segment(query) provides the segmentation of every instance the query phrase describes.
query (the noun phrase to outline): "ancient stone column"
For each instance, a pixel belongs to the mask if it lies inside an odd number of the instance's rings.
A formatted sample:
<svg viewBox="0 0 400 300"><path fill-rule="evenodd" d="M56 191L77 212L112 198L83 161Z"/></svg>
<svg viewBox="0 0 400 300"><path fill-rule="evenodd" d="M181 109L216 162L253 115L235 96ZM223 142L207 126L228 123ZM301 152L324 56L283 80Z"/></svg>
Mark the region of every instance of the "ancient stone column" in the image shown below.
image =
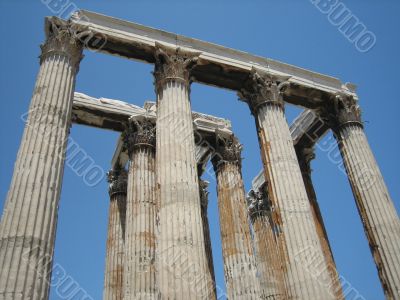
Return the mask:
<svg viewBox="0 0 400 300"><path fill-rule="evenodd" d="M260 289L251 237L250 232L250 226L248 218L246 201L244 188L241 171L241 146L235 137L219 137L217 143L217 153L212 160L217 177L218 204L219 208L221 237L223 256L225 280L228 298L229 300L241 299L245 300L254 299L260 299Z"/></svg>
<svg viewBox="0 0 400 300"><path fill-rule="evenodd" d="M113 169L108 174L110 202L107 237L106 262L104 286L103 299L106 300L123 300L123 282L124 260L124 247L125 225L126 208L127 186L127 172L123 169Z"/></svg>
<svg viewBox="0 0 400 300"><path fill-rule="evenodd" d="M254 247L255 247L257 267L259 273L260 281L261 299L284 300L288 299L285 288L282 263L282 259L280 256L279 246L274 234L275 226L271 217L270 205L266 191L257 191L248 197L248 211L252 225L253 231Z"/></svg>
<svg viewBox="0 0 400 300"><path fill-rule="evenodd" d="M303 178L311 208L313 217L324 255L324 259L330 275L331 279L329 286L330 291L340 300L344 299L342 287L340 282L333 255L326 230L313 185L311 175L312 170L310 164L311 160L315 158L314 148L306 147L302 145L296 146L296 152Z"/></svg>
<svg viewBox="0 0 400 300"><path fill-rule="evenodd" d="M201 213L203 225L204 238L205 242L205 249L207 257L208 263L208 270L211 276L212 280L209 284L211 284L210 288L215 290L215 294L216 292L215 280L214 263L213 265L212 249L210 231L208 217L208 195L209 193L207 189L209 182L199 179L199 186L201 206Z"/></svg>
<svg viewBox="0 0 400 300"><path fill-rule="evenodd" d="M63 174L65 153L71 120L71 112L75 81L79 63L82 57L82 48L68 25L57 26L53 25L46 41L41 47L40 68L30 106L28 119L24 131L14 169L14 173L6 200L0 228L0 299L48 299L49 283L51 271L59 201Z"/></svg>
<svg viewBox="0 0 400 300"><path fill-rule="evenodd" d="M358 102L353 97L342 95L337 95L323 108L322 116L332 129L338 142L339 147L360 215L378 271L381 282L387 299L400 299L400 222L393 203L377 163L371 150L364 131Z"/></svg>
<svg viewBox="0 0 400 300"><path fill-rule="evenodd" d="M255 116L264 167L265 177L268 183L268 191L274 213L273 217L276 223L278 239L282 239L284 243L284 266L286 285L290 299L334 299L326 287L331 280L326 265L322 265L318 262L323 258L323 251L319 240L301 173L289 129L284 112L284 104L281 93L282 89L287 86L283 79L277 79L253 69L239 93L240 98L248 103L253 114Z"/></svg>
<svg viewBox="0 0 400 300"><path fill-rule="evenodd" d="M130 160L129 165L127 202L126 232L125 237L125 261L124 278L125 286L124 291L125 295L124 300L149 299L158 299L158 293L156 283L156 268L155 264L156 246L156 215L157 211L156 194L156 181L155 148L156 138L155 125L147 120L138 121L130 120L129 127L125 134L125 139Z"/></svg>
<svg viewBox="0 0 400 300"><path fill-rule="evenodd" d="M209 283L212 279L208 270L208 262L205 250L203 227L201 215L201 209L195 153L193 126L189 96L189 77L192 66L196 63L198 54L184 51L180 48L172 49L157 44L155 57L156 61L154 74L157 96L157 140L156 147L157 183L159 202L159 235L157 243L158 247L157 252L158 282L162 299L215 299L215 294Z"/></svg>

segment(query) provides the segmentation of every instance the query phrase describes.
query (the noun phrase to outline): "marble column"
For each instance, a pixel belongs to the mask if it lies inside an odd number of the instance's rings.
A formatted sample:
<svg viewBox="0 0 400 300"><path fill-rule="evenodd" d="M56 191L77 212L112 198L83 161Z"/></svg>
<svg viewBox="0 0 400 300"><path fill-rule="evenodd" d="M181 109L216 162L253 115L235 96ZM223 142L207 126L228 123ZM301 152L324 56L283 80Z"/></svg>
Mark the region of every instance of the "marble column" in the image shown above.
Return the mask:
<svg viewBox="0 0 400 300"><path fill-rule="evenodd" d="M279 300L286 300L287 298L284 281L282 262L279 246L274 234L275 227L271 216L270 205L266 191L258 191L253 193L248 198L248 211L252 225L253 231L254 249L255 247L257 268L259 273L260 281L261 299Z"/></svg>
<svg viewBox="0 0 400 300"><path fill-rule="evenodd" d="M28 119L26 123L14 169L13 175L4 208L0 229L0 299L47 299L49 292L49 283L52 265L58 209L64 166L65 153L71 120L71 112L75 81L79 63L82 57L82 47L67 24L58 26L54 25L49 33L46 41L41 47L40 66L30 106Z"/></svg>
<svg viewBox="0 0 400 300"><path fill-rule="evenodd" d="M286 283L289 299L336 299L327 289L327 284L331 281L327 266L320 263L323 258L323 252L312 215L312 210L307 195L284 111L284 104L281 93L288 84L285 82L286 78L275 78L253 68L239 93L240 98L248 103L253 115L255 116L265 173L265 177L268 183L268 192L274 212L274 218L279 229L277 233L284 242L285 252L283 264Z"/></svg>
<svg viewBox="0 0 400 300"><path fill-rule="evenodd" d="M250 231L250 226L247 211L247 207L244 188L241 171L241 146L235 137L219 137L217 141L216 153L212 160L217 177L218 204L219 210L221 237L223 256L225 280L228 298L231 300L240 299L246 300L255 299L260 299L260 289Z"/></svg>
<svg viewBox="0 0 400 300"><path fill-rule="evenodd" d="M361 114L357 100L352 97L343 95L335 95L323 110L322 116L332 129L335 134L356 202L373 257L375 261L380 279L387 299L400 299L400 221L380 170L368 143L361 120Z"/></svg>
<svg viewBox="0 0 400 300"><path fill-rule="evenodd" d="M195 65L199 54L185 51L179 48L174 49L156 44L155 60L156 60L154 76L157 95L157 140L156 147L157 185L159 201L159 230L157 256L157 274L161 297L165 299L215 299L215 294L209 283L212 279L208 270L208 262L205 247L201 210L197 169L195 157L195 146L189 94L190 81L189 80L191 68Z"/></svg>
<svg viewBox="0 0 400 300"><path fill-rule="evenodd" d="M208 217L208 195L209 193L207 189L209 182L199 179L199 186L201 206L201 212L203 224L203 228L205 244L205 249L207 257L208 263L208 270L212 279L212 282L209 282L210 288L216 291L215 280L215 276L213 260L212 251L211 238Z"/></svg>
<svg viewBox="0 0 400 300"><path fill-rule="evenodd" d="M138 121L130 120L129 127L125 134L125 140L130 160L129 164L126 225L125 243L124 296L124 300L137 300L158 299L158 292L156 284L156 268L155 264L156 248L156 215L157 211L156 194L156 181L155 148L156 138L155 125L147 120Z"/></svg>
<svg viewBox="0 0 400 300"><path fill-rule="evenodd" d="M106 261L103 300L123 300L123 283L124 261L124 251L125 223L126 209L127 187L127 172L123 169L115 169L108 172L109 191L110 199L107 236Z"/></svg>
<svg viewBox="0 0 400 300"><path fill-rule="evenodd" d="M311 208L313 217L324 255L325 262L327 266L331 279L329 286L329 288L338 300L344 299L343 292L333 255L325 226L312 182L311 173L312 170L310 164L311 160L315 158L314 149L313 147L306 147L302 145L296 146L296 152L303 178Z"/></svg>

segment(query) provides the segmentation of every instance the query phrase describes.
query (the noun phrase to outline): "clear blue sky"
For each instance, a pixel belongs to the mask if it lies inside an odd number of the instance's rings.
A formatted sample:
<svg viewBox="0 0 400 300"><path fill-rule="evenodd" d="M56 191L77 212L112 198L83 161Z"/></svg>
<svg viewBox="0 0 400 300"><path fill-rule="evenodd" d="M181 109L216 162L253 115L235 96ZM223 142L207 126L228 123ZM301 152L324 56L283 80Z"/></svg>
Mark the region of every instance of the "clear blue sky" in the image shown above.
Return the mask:
<svg viewBox="0 0 400 300"><path fill-rule="evenodd" d="M357 84L368 137L398 211L400 188L398 179L400 142L398 119L400 108L397 94L400 45L398 33L400 6L398 1L344 1L352 11L377 37L376 47L366 53L359 53L309 0L283 1L255 1L245 4L234 1L204 1L200 4L193 1L158 1L119 2L115 1L74 1L77 7L94 11L260 55L340 78L344 82L350 81ZM45 16L54 14L40 1L11 1L0 0L0 26L2 42L0 59L1 65L0 96L3 106L0 111L1 168L0 175L0 208L3 205L10 182L24 124L20 117L28 108L38 68L39 45L44 39L43 25ZM94 187L89 187L68 168L66 168L61 198L55 255L55 259L95 300L102 297L108 200L106 179ZM375 300L384 298L347 179L328 158L326 153L319 151L313 165L313 179L339 271L367 300ZM155 98L151 74L152 66L107 55L86 52L77 80L76 90L93 96L119 99L140 105L146 100ZM230 119L237 135L244 145L243 173L246 189L250 187L251 181L261 168L261 164L254 122L246 105L238 101L234 92L197 84L192 86L192 106L194 110ZM114 132L74 125L71 131L72 138L104 169L108 170L118 134ZM210 177L210 219L217 284L223 288L223 271L218 222L215 180ZM299 113L300 109L287 107L289 122ZM54 290L50 299L59 299Z"/></svg>

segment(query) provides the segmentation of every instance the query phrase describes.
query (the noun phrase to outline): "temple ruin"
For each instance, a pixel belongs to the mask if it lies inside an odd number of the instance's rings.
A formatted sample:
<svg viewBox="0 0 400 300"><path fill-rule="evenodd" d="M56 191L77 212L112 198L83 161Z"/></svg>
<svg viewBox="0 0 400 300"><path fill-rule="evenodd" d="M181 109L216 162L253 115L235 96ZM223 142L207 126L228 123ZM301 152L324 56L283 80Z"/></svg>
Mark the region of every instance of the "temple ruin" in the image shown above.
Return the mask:
<svg viewBox="0 0 400 300"><path fill-rule="evenodd" d="M331 77L266 58L87 11L78 11L67 21L53 16L45 19L46 42L41 46L40 67L0 226L0 299L48 299L59 202L69 130L73 123L114 130L121 133L108 174L110 199L104 291L104 299L217 299L207 209L208 183L200 179L206 164L211 160L216 176L225 280L228 299L295 299L314 300L345 299L311 179L310 161L314 158L314 145L329 129L333 132L337 142L376 266L387 299L400 299L400 225L397 213L365 135L355 85ZM115 100L94 98L74 91L77 73L85 49L153 64L156 103L147 102L141 107ZM246 194L243 183L241 151L242 147L229 120L191 111L190 87L191 81L236 91L241 101L246 102L256 123L263 169L253 181L253 188ZM284 110L286 103L304 107L303 111L291 125L287 123ZM319 272L315 275L306 268L316 260L319 264Z"/></svg>

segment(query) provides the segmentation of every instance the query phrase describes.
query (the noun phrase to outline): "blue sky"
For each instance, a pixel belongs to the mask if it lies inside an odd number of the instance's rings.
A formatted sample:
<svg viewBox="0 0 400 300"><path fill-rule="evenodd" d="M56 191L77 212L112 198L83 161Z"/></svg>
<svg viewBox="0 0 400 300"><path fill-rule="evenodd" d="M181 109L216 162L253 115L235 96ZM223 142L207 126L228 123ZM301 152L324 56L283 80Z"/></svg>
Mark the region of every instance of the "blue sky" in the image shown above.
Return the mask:
<svg viewBox="0 0 400 300"><path fill-rule="evenodd" d="M309 0L283 1L254 1L250 3L235 1L171 1L167 4L163 1L73 1L78 8L86 9L264 56L339 78L344 82L353 82L357 84L367 135L398 211L400 207L400 190L397 173L400 167L398 155L400 145L397 120L400 108L397 94L400 45L398 36L400 5L397 1L343 1L377 38L376 46L366 53L360 53L328 20ZM10 182L24 124L21 117L28 109L38 67L39 44L44 40L43 24L45 16L55 14L39 0L27 1L0 0L0 28L2 38L0 84L0 97L4 106L0 111L0 208L3 205ZM55 260L95 299L101 299L102 293L108 204L109 204L106 179L94 187L89 187L70 169L66 167L61 198L55 255ZM367 300L384 299L376 271L346 176L330 161L326 152L318 150L316 160L312 163L314 183L339 271ZM119 99L138 105L155 98L151 74L152 66L102 54L86 52L78 74L76 90L92 96ZM193 110L231 119L235 132L244 146L243 173L246 189L250 187L251 181L261 168L261 163L254 122L246 105L238 101L235 92L197 84L192 85L192 106ZM108 171L118 133L76 125L71 129L71 136L103 169ZM215 179L209 178L210 183L210 219L217 284L224 289L222 259L219 233ZM287 115L289 122L301 111L297 108L287 106ZM60 299L53 289L50 299Z"/></svg>

